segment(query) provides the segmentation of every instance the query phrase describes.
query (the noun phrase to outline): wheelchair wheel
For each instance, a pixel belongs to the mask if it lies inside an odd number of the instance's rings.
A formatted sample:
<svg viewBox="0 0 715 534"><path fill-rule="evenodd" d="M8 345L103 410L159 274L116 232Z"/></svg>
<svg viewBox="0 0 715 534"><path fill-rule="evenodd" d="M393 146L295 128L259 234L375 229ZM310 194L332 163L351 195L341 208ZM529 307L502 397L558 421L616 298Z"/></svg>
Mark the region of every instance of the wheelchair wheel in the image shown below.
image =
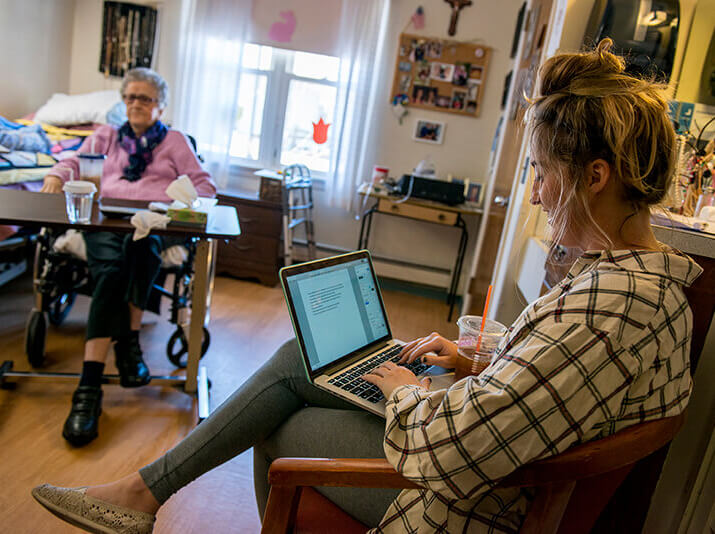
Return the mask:
<svg viewBox="0 0 715 534"><path fill-rule="evenodd" d="M45 358L46 324L44 312L34 309L30 313L26 326L25 337L25 348L29 363L34 367L39 367L43 365Z"/></svg>
<svg viewBox="0 0 715 534"><path fill-rule="evenodd" d="M180 368L185 368L187 364L188 354L188 341L185 336L183 328L177 327L167 343L167 357L171 363ZM207 328L203 326L203 336L201 348L201 359L205 355L210 344L210 335Z"/></svg>
<svg viewBox="0 0 715 534"><path fill-rule="evenodd" d="M62 323L69 313L75 301L76 296L76 292L69 292L59 296L49 307L48 314L49 322L54 326L58 326Z"/></svg>

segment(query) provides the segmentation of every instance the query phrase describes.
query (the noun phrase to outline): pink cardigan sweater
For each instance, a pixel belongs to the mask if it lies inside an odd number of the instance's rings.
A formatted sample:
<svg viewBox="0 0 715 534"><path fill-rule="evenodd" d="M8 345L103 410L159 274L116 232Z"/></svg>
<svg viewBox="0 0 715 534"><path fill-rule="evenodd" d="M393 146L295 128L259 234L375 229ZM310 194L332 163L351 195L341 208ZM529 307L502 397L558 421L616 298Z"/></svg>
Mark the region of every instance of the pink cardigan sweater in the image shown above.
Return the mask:
<svg viewBox="0 0 715 534"><path fill-rule="evenodd" d="M165 193L166 187L180 175L185 174L189 176L200 196L213 197L216 193L216 188L209 174L203 170L186 137L178 131L170 130L164 139L152 152L153 160L146 168L140 180L133 182L123 179L123 169L128 165L129 155L118 143L118 132L114 127L107 125L99 128L83 142L77 153L91 153L94 146L94 152L106 154L101 183L101 197L170 202L171 200ZM71 178L70 168L74 174L75 179L79 179L79 162L75 155L57 163L48 174L59 176L64 182Z"/></svg>

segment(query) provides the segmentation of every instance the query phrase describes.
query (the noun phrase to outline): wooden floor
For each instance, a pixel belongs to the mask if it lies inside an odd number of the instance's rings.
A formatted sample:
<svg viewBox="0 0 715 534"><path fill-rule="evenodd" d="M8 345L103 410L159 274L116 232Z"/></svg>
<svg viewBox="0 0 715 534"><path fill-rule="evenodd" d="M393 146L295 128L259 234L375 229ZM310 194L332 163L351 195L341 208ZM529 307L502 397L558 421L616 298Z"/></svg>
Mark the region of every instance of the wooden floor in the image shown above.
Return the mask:
<svg viewBox="0 0 715 534"><path fill-rule="evenodd" d="M65 533L76 531L42 509L30 496L30 488L44 482L68 486L103 483L124 475L151 461L186 435L195 423L195 401L176 389L150 386L133 390L112 386L105 386L99 438L84 448L74 449L61 438L61 428L69 410L70 396L76 385L47 382L18 383L14 390L0 390L0 449L2 456L0 502L0 531L11 533ZM211 348L203 360L212 381L211 406L216 407L285 340L293 335L280 287L270 288L249 282L218 277L211 309ZM172 497L160 511L155 533L254 533L260 529L253 493L250 450L248 451L199 479ZM447 308L444 302L390 290L384 296L394 336L407 340L436 330L456 338L457 326L446 322ZM24 276L0 288L0 360L14 360L14 370L30 370L24 354L24 325L32 304L30 278ZM67 372L80 370L88 298L80 297L66 322L48 333L46 370ZM166 343L174 327L165 318L148 314L142 334L142 343L152 374L169 374L175 369L165 357ZM111 360L107 372L116 372Z"/></svg>

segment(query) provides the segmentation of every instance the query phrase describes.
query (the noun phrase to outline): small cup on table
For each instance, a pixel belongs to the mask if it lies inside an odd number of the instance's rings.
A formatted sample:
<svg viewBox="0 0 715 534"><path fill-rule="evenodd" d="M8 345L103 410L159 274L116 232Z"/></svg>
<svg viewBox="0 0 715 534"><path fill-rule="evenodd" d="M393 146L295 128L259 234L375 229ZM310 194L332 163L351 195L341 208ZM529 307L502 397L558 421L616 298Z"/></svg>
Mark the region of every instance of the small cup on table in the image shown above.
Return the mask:
<svg viewBox="0 0 715 534"><path fill-rule="evenodd" d="M459 328L458 351L455 369L455 381L470 375L479 375L491 362L493 354L499 345L507 330L504 325L494 320L486 319L483 332L481 330L482 316L461 316L457 322Z"/></svg>
<svg viewBox="0 0 715 534"><path fill-rule="evenodd" d="M89 223L91 218L93 199L96 192L96 187L93 182L78 180L72 180L65 183L63 187L66 203L66 210L68 218L71 223Z"/></svg>
<svg viewBox="0 0 715 534"><path fill-rule="evenodd" d="M103 167L106 156L105 154L83 153L78 154L80 178L83 181L88 181L94 183L97 192L101 191L101 179L103 172Z"/></svg>

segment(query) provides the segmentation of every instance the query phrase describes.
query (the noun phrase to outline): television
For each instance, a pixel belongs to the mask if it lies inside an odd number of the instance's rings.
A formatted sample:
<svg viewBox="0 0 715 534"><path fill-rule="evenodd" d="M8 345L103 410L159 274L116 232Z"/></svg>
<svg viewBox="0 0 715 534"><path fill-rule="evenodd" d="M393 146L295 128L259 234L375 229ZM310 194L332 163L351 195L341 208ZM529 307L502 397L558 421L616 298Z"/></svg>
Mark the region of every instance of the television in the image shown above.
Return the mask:
<svg viewBox="0 0 715 534"><path fill-rule="evenodd" d="M659 81L668 82L671 76L675 55L680 19L680 6L678 0L596 0L587 24L584 40L584 45L591 47L604 38L609 37L614 41L614 52L624 56L627 63L627 72L636 76L647 77L655 76Z"/></svg>

